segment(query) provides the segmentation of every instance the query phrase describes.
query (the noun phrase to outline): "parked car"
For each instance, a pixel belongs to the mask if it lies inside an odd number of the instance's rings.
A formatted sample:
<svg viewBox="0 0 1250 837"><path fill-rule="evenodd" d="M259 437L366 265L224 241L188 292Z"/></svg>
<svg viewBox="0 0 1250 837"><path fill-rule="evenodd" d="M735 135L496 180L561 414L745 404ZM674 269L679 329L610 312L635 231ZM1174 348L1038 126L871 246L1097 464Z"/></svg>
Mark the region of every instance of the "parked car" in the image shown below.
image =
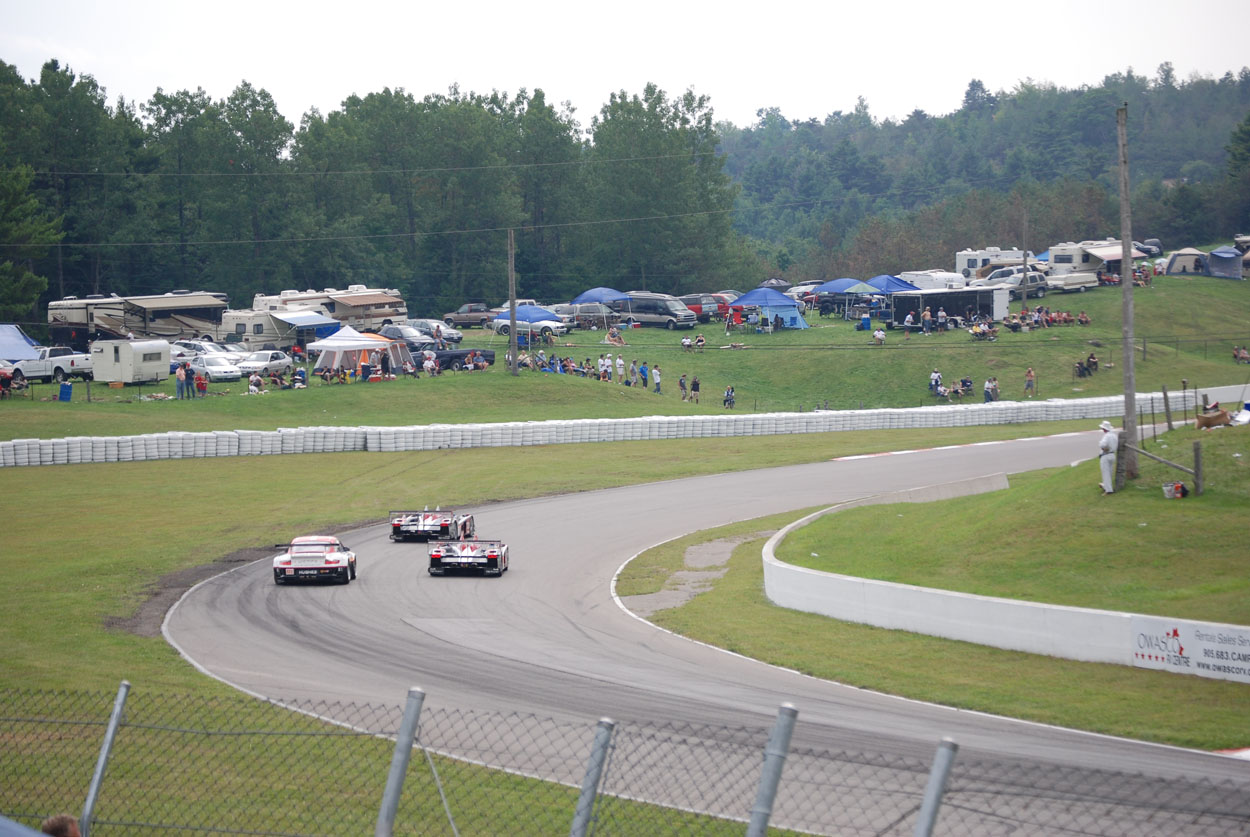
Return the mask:
<svg viewBox="0 0 1250 837"><path fill-rule="evenodd" d="M463 333L455 327L436 319L426 319L419 318L407 320L407 325L433 336L437 327L444 340L453 343L460 343L463 339Z"/></svg>
<svg viewBox="0 0 1250 837"><path fill-rule="evenodd" d="M730 298L722 294L694 293L681 296L678 299L696 314L699 322L705 323L715 319L722 319L728 314Z"/></svg>
<svg viewBox="0 0 1250 837"><path fill-rule="evenodd" d="M233 364L240 362L250 354L250 350L233 350L212 341L202 340L179 340L170 345L188 349L202 355L215 354L223 357Z"/></svg>
<svg viewBox="0 0 1250 837"><path fill-rule="evenodd" d="M1160 240L1155 238L1149 238L1142 242L1133 241L1132 246L1150 258L1158 258L1163 256L1163 248Z"/></svg>
<svg viewBox="0 0 1250 837"><path fill-rule="evenodd" d="M415 353L421 348L434 342L433 335L409 325L398 325L393 324L384 326L376 332L390 340L402 341L406 344L410 352Z"/></svg>
<svg viewBox="0 0 1250 837"><path fill-rule="evenodd" d="M486 328L493 315L490 307L484 303L475 303L462 304L456 311L444 314L443 321L446 325L463 327L474 326Z"/></svg>
<svg viewBox="0 0 1250 837"><path fill-rule="evenodd" d="M968 283L969 288L1003 285L1008 286L1010 299L1017 299L1022 296L1041 298L1045 297L1048 288L1047 277L1042 272L1032 271L1022 275L1018 270L1008 275L994 278L1000 271L1009 269L1004 268L995 271L985 278L973 280Z"/></svg>
<svg viewBox="0 0 1250 837"><path fill-rule="evenodd" d="M575 327L586 329L593 327L602 329L620 322L621 316L604 303L570 303L550 306L552 311L560 315L563 321L566 315L571 318L570 328Z"/></svg>
<svg viewBox="0 0 1250 837"><path fill-rule="evenodd" d="M611 308L621 314L622 322L659 326L670 329L683 328L693 328L697 322L697 316L678 299L669 295L646 292L629 292L629 299L610 303Z"/></svg>
<svg viewBox="0 0 1250 837"><path fill-rule="evenodd" d="M284 551L273 558L273 571L274 583L279 585L299 580L334 579L343 584L348 584L357 577L357 559L355 554L335 536L304 536L294 538L291 543L276 545Z"/></svg>
<svg viewBox="0 0 1250 837"><path fill-rule="evenodd" d="M211 354L207 355L197 355L190 360L191 369L198 375L203 375L208 382L237 381L242 378L242 373L239 367L219 355Z"/></svg>
<svg viewBox="0 0 1250 837"><path fill-rule="evenodd" d="M267 375L272 372L281 372L285 375L289 373L293 365L291 358L286 353L279 351L258 351L253 353L237 365L242 375L249 375L254 372L259 372L263 375Z"/></svg>

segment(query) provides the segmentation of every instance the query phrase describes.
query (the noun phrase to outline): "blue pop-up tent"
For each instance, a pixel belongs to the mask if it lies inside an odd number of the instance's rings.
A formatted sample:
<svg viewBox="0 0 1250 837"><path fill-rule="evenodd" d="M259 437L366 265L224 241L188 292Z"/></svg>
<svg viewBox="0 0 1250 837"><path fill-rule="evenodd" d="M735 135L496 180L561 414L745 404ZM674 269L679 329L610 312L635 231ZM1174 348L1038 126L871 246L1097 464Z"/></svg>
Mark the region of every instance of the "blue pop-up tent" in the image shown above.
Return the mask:
<svg viewBox="0 0 1250 837"><path fill-rule="evenodd" d="M37 358L38 354L34 347L38 345L36 341L26 335L17 324L0 324L0 358L13 362L21 360Z"/></svg>
<svg viewBox="0 0 1250 837"><path fill-rule="evenodd" d="M616 301L624 301L629 299L628 294L617 290L605 287L596 287L583 292L571 301L571 304L594 303L601 303L605 304Z"/></svg>
<svg viewBox="0 0 1250 837"><path fill-rule="evenodd" d="M1209 275L1217 277L1236 279L1242 279L1242 253L1230 246L1223 246L1209 252L1207 256L1207 264Z"/></svg>
<svg viewBox="0 0 1250 837"><path fill-rule="evenodd" d="M543 307L532 305L519 305L516 310L516 320L519 322L534 323L542 321L549 321L562 322L559 315ZM506 308L493 319L497 321L510 321L510 312Z"/></svg>
<svg viewBox="0 0 1250 837"><path fill-rule="evenodd" d="M781 318L782 327L803 329L810 327L800 313L797 300L770 288L756 288L731 302L731 308L748 307L758 307L761 312L761 321L775 323L777 317Z"/></svg>
<svg viewBox="0 0 1250 837"><path fill-rule="evenodd" d="M866 284L876 289L879 293L890 294L901 292L913 292L921 290L912 284L893 275L882 274L866 280Z"/></svg>

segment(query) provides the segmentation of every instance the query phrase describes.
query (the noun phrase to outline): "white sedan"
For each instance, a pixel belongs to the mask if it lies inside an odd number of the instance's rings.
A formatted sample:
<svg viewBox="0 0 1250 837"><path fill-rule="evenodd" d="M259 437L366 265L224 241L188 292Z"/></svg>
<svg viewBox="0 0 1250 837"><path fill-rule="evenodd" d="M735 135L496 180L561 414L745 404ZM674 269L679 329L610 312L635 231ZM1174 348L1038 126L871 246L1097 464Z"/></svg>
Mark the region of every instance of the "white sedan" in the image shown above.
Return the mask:
<svg viewBox="0 0 1250 837"><path fill-rule="evenodd" d="M289 374L293 365L291 358L285 353L281 351L264 350L251 353L247 358L236 364L243 375L248 376L254 372L258 372L265 376L274 371Z"/></svg>
<svg viewBox="0 0 1250 837"><path fill-rule="evenodd" d="M191 368L196 374L201 375L209 382L230 381L239 381L242 377L242 373L238 366L217 355L201 355L193 357L190 361Z"/></svg>

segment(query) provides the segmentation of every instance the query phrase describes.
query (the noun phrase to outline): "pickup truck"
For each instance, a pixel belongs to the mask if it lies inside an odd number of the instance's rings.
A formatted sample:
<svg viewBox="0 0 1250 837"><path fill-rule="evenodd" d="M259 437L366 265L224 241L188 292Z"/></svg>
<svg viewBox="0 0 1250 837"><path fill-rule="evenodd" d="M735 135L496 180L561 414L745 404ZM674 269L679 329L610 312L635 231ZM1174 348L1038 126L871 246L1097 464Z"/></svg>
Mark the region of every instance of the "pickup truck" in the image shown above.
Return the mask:
<svg viewBox="0 0 1250 837"><path fill-rule="evenodd" d="M495 363L496 354L494 350L471 348L458 348L438 349L435 342L422 343L418 342L408 344L419 369L423 361L422 355L428 352L433 354L440 370L451 370L458 371L463 368L465 359L470 352L475 352L483 357L492 367Z"/></svg>
<svg viewBox="0 0 1250 837"><path fill-rule="evenodd" d="M89 354L78 353L67 347L36 347L37 357L16 362L12 371L12 376L15 382L32 379L61 382L73 377L78 377L89 381L92 377L92 362Z"/></svg>

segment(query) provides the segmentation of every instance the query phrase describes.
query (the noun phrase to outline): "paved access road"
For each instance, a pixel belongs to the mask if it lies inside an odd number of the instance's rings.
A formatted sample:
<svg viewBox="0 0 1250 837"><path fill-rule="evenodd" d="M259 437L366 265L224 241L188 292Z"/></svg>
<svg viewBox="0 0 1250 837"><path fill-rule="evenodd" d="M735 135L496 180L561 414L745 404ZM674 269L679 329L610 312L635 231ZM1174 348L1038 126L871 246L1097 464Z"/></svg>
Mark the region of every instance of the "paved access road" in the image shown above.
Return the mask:
<svg viewBox="0 0 1250 837"><path fill-rule="evenodd" d="M392 544L382 524L341 536L359 554L359 579L349 586L274 586L267 561L242 568L198 586L169 615L165 633L191 660L222 679L267 696L396 704L413 684L426 689L428 706L483 712L517 712L588 724L605 715L624 723L676 722L766 728L786 700L800 710L795 746L901 756L926 765L942 735L961 744L960 761L1037 770L1036 776L1012 781L1036 787L1056 808L1067 809L1081 788L1059 788L1053 776L1141 773L1171 784L1235 779L1245 801L1250 766L1227 757L1108 738L911 702L801 676L669 635L621 610L610 596L612 575L632 554L671 537L717 525L889 491L1002 472L1013 473L1069 464L1096 454L1095 432L725 474L496 505L476 510L479 536L505 539L511 546L512 568L502 579L427 576L423 544ZM1144 814L1134 806L1154 795L1149 781L1119 789L1133 810L1106 814L1123 824ZM612 467L587 446L586 467ZM1090 503L1101 501L1090 469ZM1052 815L1023 825L1032 834ZM853 545L871 549L870 532ZM1171 820L1164 830L1183 834Z"/></svg>

